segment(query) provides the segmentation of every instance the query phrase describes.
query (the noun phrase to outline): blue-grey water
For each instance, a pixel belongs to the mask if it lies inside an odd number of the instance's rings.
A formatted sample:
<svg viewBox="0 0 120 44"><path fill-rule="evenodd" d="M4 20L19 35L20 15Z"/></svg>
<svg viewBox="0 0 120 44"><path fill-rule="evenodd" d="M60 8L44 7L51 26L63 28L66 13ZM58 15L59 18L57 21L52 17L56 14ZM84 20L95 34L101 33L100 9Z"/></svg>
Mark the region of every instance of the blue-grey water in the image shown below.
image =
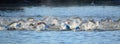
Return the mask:
<svg viewBox="0 0 120 44"><path fill-rule="evenodd" d="M0 31L0 44L120 44L120 31L110 31L96 32L92 31L94 32L89 32L83 31L79 32L67 31L44 31L40 32L32 31Z"/></svg>
<svg viewBox="0 0 120 44"><path fill-rule="evenodd" d="M24 10L20 11L8 11L10 10L6 11L0 11L1 16L2 15L15 16L22 16L20 15L27 16L25 15L29 16L32 15L30 16L39 15L43 15L47 16L45 15L49 16L47 15L60 16L70 16L74 15L81 16L120 16L120 6L79 6L65 7L46 7L42 6L44 7L39 6L41 7L38 6L36 7L23 7Z"/></svg>
<svg viewBox="0 0 120 44"><path fill-rule="evenodd" d="M0 44L120 44L120 31L105 31L99 32L91 31L93 32L83 31L78 32L68 31L43 31L39 32L33 31L0 31ZM2 15L13 16L20 16L22 15L27 16L42 15L49 16L51 15L60 17L63 16L70 16L74 15L83 16L96 16L93 18L98 19L100 17L113 16L115 16L111 18L119 18L120 16L120 7L118 6L85 6L77 7L79 6L75 7L74 6L72 7L22 7L25 9L22 11L0 11L1 16ZM15 17L13 18L17 18L19 17Z"/></svg>

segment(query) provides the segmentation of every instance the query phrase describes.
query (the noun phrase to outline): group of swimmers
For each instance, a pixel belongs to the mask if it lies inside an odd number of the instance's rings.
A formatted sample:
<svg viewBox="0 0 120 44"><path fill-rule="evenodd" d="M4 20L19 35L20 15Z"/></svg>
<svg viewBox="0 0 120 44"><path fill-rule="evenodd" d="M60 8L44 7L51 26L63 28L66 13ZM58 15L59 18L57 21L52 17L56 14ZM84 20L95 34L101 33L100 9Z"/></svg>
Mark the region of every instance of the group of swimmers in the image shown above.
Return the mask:
<svg viewBox="0 0 120 44"><path fill-rule="evenodd" d="M88 19L85 21L83 20L79 17L73 17L66 19L61 19L49 16L48 16L44 17L44 18L40 20L36 20L33 18L29 18L26 20L20 20L18 19L14 21L7 21L1 20L0 23L0 30L30 30L41 31L52 30L63 31L67 31L65 30L69 31L67 30L78 31L83 31L81 30L87 31L102 30L119 30L120 28L120 22L119 21L115 21L117 22L110 20L112 19L107 19L98 21L92 20L94 19L89 19L88 21Z"/></svg>

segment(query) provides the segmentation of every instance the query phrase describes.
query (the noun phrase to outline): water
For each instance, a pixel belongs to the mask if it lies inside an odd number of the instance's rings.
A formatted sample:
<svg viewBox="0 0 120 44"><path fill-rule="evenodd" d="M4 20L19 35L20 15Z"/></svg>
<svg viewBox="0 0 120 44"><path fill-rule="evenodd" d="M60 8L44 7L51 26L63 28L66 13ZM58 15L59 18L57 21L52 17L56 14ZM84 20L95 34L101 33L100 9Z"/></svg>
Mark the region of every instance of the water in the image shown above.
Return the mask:
<svg viewBox="0 0 120 44"><path fill-rule="evenodd" d="M40 32L32 31L0 31L0 44L120 44L120 31L107 31L97 32L93 31L91 32L83 31L79 32L67 31L44 31ZM101 18L108 16L116 16L111 18L119 18L120 14L120 7L118 6L82 6L80 7L24 7L24 10L22 11L0 11L1 16L2 15L10 16L22 16L20 15L27 16L42 15L49 16L47 15L51 16L50 15L62 17L64 16L71 16L75 15L80 16L95 16L94 18L98 19L99 17L103 17ZM16 18L18 17L14 17ZM63 17L65 18L67 17Z"/></svg>
<svg viewBox="0 0 120 44"><path fill-rule="evenodd" d="M10 10L6 11L0 11L0 15L7 16L15 16L13 17L18 16L39 16L37 15L46 16L56 16L64 19L65 18L66 20L66 17L71 16L69 17L74 16L78 16L82 18L83 19L96 19L94 20L98 19L96 20L105 19L106 17L113 18L111 19L116 20L120 18L120 6L79 6L65 7L47 7L41 6L43 7L40 6L36 6L38 7L23 7L24 10L19 11L15 10L17 11L8 11ZM40 17L36 18L39 19L39 18Z"/></svg>
<svg viewBox="0 0 120 44"><path fill-rule="evenodd" d="M36 15L40 15L38 14L43 15L54 15L58 16L59 14L59 16L64 15L70 16L71 15L86 16L116 16L120 14L119 10L120 12L120 7L118 6L84 6L76 7L72 6L74 7L33 7L29 8L25 7L25 13L29 15L34 15L32 14Z"/></svg>
<svg viewBox="0 0 120 44"><path fill-rule="evenodd" d="M106 16L120 16L120 11L119 13L120 9L120 6L80 6L66 7L41 7L37 6L39 7L23 7L24 10L20 11L0 11L1 16L2 15L15 16L19 16L23 15L24 16L31 16L40 15L44 15L47 16L45 15L49 16L47 15L60 16L70 16L74 15L81 16L103 16L101 17Z"/></svg>
<svg viewBox="0 0 120 44"><path fill-rule="evenodd" d="M1 35L0 33L0 44L120 44L120 33L119 35L120 31L110 31L96 32L92 31L94 32L87 32L83 31L79 32L67 31L44 31L40 32L30 31L0 31Z"/></svg>

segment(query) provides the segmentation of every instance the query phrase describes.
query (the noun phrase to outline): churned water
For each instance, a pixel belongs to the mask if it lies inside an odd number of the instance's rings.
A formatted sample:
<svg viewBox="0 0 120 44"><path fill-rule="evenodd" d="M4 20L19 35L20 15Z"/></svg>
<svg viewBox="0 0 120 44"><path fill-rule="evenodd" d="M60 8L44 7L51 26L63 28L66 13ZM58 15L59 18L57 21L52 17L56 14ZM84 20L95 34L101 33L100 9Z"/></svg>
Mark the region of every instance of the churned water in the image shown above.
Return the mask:
<svg viewBox="0 0 120 44"><path fill-rule="evenodd" d="M0 31L0 44L120 44L120 31L104 31L100 32L90 31L92 32L84 31L77 32L69 31L43 31L39 32L33 31ZM73 15L84 16L94 16L98 17L96 19L100 16L104 17L105 16L115 16L119 18L120 14L120 7L118 6L83 6L79 7L24 7L24 10L22 11L0 11L0 14L3 15L13 16L28 15L28 16L31 15L46 15L50 16L48 15L62 16L66 15L69 16Z"/></svg>
<svg viewBox="0 0 120 44"><path fill-rule="evenodd" d="M43 31L39 32L33 31L0 31L0 44L120 44L120 31L109 31L97 32L91 31L93 32L82 31L78 32L68 31Z"/></svg>

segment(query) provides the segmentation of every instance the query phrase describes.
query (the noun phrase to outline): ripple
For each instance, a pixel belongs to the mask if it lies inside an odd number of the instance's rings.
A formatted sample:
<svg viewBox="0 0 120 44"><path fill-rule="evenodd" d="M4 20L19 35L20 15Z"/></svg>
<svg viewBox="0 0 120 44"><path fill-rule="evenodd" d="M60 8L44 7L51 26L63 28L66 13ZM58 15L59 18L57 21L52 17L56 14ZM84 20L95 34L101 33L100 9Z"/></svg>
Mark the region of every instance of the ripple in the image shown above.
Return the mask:
<svg viewBox="0 0 120 44"><path fill-rule="evenodd" d="M83 31L79 32L65 31L60 31L62 32L58 31L48 31L42 32L28 31L10 31L6 32L2 31L0 35L0 44L14 44L12 43L19 44L80 44L78 43L85 44L110 44L108 43L112 44L116 43L120 43L119 41L120 41L119 33L120 33L119 31L110 31L96 32L87 32ZM10 35L12 36L9 36Z"/></svg>

